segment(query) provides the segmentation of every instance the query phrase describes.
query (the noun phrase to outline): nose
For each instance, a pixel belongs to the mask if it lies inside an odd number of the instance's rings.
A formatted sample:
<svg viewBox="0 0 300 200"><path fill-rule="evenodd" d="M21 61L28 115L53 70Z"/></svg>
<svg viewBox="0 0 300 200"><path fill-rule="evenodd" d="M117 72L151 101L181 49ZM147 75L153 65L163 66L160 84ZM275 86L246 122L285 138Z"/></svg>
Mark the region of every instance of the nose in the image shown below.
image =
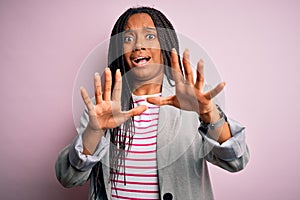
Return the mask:
<svg viewBox="0 0 300 200"><path fill-rule="evenodd" d="M145 50L145 48L141 47L140 48L136 47L131 51L135 52L133 51L138 51Z"/></svg>
<svg viewBox="0 0 300 200"><path fill-rule="evenodd" d="M136 40L134 47L132 51L134 52L135 51L145 50L145 47L143 45L142 37L137 37Z"/></svg>

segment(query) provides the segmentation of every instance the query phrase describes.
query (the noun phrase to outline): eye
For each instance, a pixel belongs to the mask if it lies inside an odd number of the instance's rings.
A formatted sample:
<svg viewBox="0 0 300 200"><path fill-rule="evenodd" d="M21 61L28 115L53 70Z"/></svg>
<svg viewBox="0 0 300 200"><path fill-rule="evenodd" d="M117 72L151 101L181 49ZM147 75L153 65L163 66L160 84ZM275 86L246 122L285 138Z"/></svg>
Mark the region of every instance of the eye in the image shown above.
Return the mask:
<svg viewBox="0 0 300 200"><path fill-rule="evenodd" d="M124 38L124 42L127 43L128 43L134 40L135 39L131 36L125 36Z"/></svg>
<svg viewBox="0 0 300 200"><path fill-rule="evenodd" d="M155 39L156 37L156 35L154 34L147 34L146 37L146 39L151 40Z"/></svg>

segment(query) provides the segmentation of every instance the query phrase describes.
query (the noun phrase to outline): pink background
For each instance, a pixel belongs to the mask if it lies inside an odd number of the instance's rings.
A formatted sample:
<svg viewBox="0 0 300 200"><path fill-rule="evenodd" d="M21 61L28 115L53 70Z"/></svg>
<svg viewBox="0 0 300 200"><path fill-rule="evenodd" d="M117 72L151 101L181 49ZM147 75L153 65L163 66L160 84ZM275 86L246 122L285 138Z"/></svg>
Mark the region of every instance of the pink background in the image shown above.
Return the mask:
<svg viewBox="0 0 300 200"><path fill-rule="evenodd" d="M261 199L300 199L299 185L300 175L300 158L299 154L300 134L298 130L300 105L299 80L300 29L299 25L300 13L300 1L215 1L211 2L205 1L152 1L112 0L104 2L93 0L36 1L30 0L0 0L0 74L1 108L2 114L0 118L1 131L0 150L1 161L0 176L0 199L10 200L21 199L62 199L87 199L88 186L69 189L62 188L55 178L54 164L59 150L71 141L75 135L72 111L72 91L77 72L82 62L96 45L107 38L116 19L128 7L140 5L154 6L164 12L171 20L178 31L188 36L205 48L216 64L223 79L227 82L226 91L226 113L247 126L247 139L251 153L251 159L246 169L239 173L233 174L210 165L211 178L216 199L246 200Z"/></svg>

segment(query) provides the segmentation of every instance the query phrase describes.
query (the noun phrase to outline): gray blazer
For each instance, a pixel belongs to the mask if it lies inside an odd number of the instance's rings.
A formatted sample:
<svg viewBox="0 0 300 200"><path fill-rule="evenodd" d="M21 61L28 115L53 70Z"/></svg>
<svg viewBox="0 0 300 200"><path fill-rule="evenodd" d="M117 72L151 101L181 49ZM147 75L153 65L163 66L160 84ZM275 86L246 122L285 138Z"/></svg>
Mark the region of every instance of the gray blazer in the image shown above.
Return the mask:
<svg viewBox="0 0 300 200"><path fill-rule="evenodd" d="M166 200L172 199L181 200L194 200L198 199L205 200L214 200L206 160L231 172L236 172L244 168L249 159L249 152L245 140L245 128L235 121L229 118L228 121L232 134L232 138L221 144L210 138L199 130L200 122L198 116L195 112L184 111L170 106L161 106L159 114L159 118L157 140L157 155L158 175L160 194L160 198ZM110 199L111 195L109 160L109 148L110 134L106 134L101 140L95 153L91 156L82 155L82 134L88 122L88 115L86 110L81 119L81 123L78 129L79 134L71 144L66 147L60 152L56 162L56 174L57 178L64 187L70 187L84 185L90 178L90 191L89 200L94 199L94 190L93 185L95 177L92 171L93 166L100 161L102 163L103 175L103 179L105 186L105 190L96 198L99 200ZM162 96L168 96L174 94L175 90L164 78Z"/></svg>

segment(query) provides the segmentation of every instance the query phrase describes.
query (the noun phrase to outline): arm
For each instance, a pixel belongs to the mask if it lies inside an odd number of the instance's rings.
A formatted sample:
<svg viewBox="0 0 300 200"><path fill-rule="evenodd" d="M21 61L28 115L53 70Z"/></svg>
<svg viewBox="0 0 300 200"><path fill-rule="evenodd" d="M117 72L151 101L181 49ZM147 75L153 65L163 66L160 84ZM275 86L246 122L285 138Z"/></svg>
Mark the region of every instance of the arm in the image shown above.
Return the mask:
<svg viewBox="0 0 300 200"><path fill-rule="evenodd" d="M110 140L109 137L109 133L105 134L106 130L117 127L131 117L140 114L146 110L146 106L139 106L128 111L121 111L121 95L122 81L121 74L118 69L116 73L114 90L111 96L111 86L112 82L111 75L111 71L107 68L105 71L105 82L102 96L100 75L96 73L94 78L95 94L95 102L92 102L86 90L82 86L81 91L82 97L87 108L84 113L81 119L79 128L77 130L79 134L75 139L72 144L62 150L59 154L56 164L56 176L63 186L70 187L84 184L88 179L94 165L99 162L106 153L108 149Z"/></svg>
<svg viewBox="0 0 300 200"><path fill-rule="evenodd" d="M245 128L241 124L229 118L227 123L229 127L232 136L221 144L214 139L212 139L210 135L206 133L199 127L199 131L203 138L204 138L203 143L203 149L206 160L218 166L231 172L236 172L241 170L245 167L249 160L249 151L247 145L245 141Z"/></svg>
<svg viewBox="0 0 300 200"><path fill-rule="evenodd" d="M175 95L164 97L155 97L147 98L147 101L153 104L160 105L170 105L184 110L196 112L199 116L202 123L211 124L217 123L220 119L220 114L216 106L213 101L213 98L221 92L225 86L224 82L220 83L214 88L206 92L203 91L204 83L204 64L202 60L197 63L196 80L194 81L193 73L190 62L189 53L186 49L184 52L182 61L184 69L184 77L180 69L178 56L175 49L171 53L171 61L172 73L175 83ZM223 123L214 130L209 130L207 136L205 133L201 133L204 139L204 154L207 160L230 171L237 171L243 168L246 164L248 162L249 156L248 150L245 141L245 131L243 127L229 118L228 122Z"/></svg>
<svg viewBox="0 0 300 200"><path fill-rule="evenodd" d="M230 127L227 121L227 118L223 112L220 107L213 103L212 104L212 110L209 112L204 114L200 114L200 120L202 124L202 126L206 126L203 128L207 130L204 131L207 132L210 137L221 144L232 137L232 133L231 132Z"/></svg>
<svg viewBox="0 0 300 200"><path fill-rule="evenodd" d="M71 187L83 185L89 178L92 169L95 164L100 161L101 158L105 155L108 150L109 146L109 138L103 137L102 138L93 155L85 155L83 152L83 146L82 137L86 131L89 120L88 113L86 109L83 115L80 120L80 125L77 129L78 135L71 144L62 149L57 158L55 168L56 172L56 176L60 183L65 187ZM109 136L109 134L106 135Z"/></svg>
<svg viewBox="0 0 300 200"><path fill-rule="evenodd" d="M56 176L58 180L62 185L63 186L69 188L71 187L83 185L89 178L91 171L91 169L90 169L86 171L81 171L72 166L70 162L69 161L69 150L70 146L68 145L60 152L56 162L55 168L56 172Z"/></svg>

